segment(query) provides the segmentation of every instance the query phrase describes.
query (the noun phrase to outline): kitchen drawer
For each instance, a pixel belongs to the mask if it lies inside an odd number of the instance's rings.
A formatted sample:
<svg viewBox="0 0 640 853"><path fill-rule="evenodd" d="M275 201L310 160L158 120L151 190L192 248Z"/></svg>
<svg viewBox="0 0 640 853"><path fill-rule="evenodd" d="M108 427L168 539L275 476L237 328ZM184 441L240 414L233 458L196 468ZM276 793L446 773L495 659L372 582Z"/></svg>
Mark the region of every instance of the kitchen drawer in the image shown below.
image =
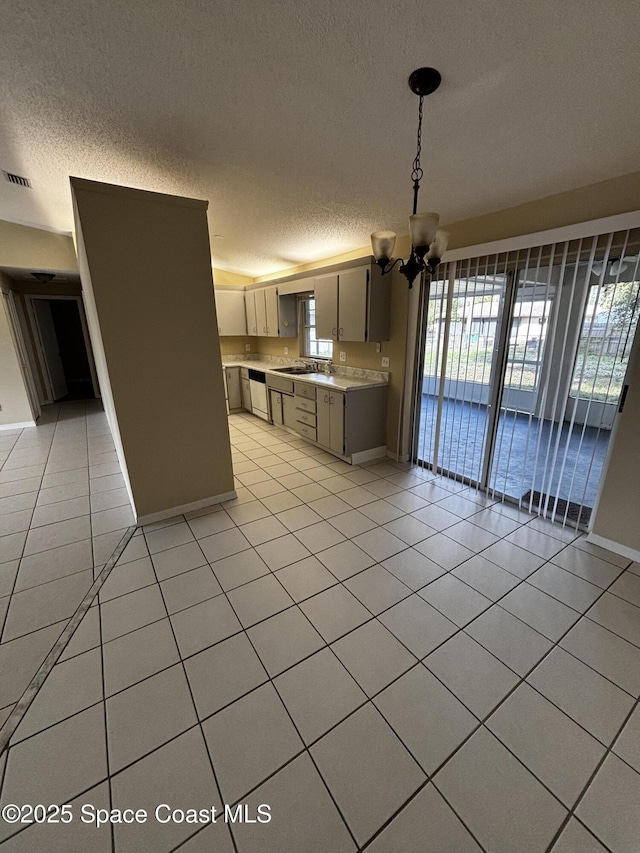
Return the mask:
<svg viewBox="0 0 640 853"><path fill-rule="evenodd" d="M306 399L303 397L295 396L295 402L296 408L310 413L315 414L316 410L316 404L315 399L313 400Z"/></svg>
<svg viewBox="0 0 640 853"><path fill-rule="evenodd" d="M317 441L317 435L316 428L300 422L298 422L296 426L296 430L304 437L309 439L313 441Z"/></svg>
<svg viewBox="0 0 640 853"><path fill-rule="evenodd" d="M309 399L314 400L316 399L316 391L315 386L304 383L295 382L295 395Z"/></svg>
<svg viewBox="0 0 640 853"><path fill-rule="evenodd" d="M303 411L299 409L297 411L297 419L301 422L310 426L316 429L316 415L309 412Z"/></svg>
<svg viewBox="0 0 640 853"><path fill-rule="evenodd" d="M293 394L294 387L293 380L284 378L284 377L267 374L266 377L267 387L275 389L289 394Z"/></svg>
<svg viewBox="0 0 640 853"><path fill-rule="evenodd" d="M241 370L241 377L248 380L248 368L242 367Z"/></svg>

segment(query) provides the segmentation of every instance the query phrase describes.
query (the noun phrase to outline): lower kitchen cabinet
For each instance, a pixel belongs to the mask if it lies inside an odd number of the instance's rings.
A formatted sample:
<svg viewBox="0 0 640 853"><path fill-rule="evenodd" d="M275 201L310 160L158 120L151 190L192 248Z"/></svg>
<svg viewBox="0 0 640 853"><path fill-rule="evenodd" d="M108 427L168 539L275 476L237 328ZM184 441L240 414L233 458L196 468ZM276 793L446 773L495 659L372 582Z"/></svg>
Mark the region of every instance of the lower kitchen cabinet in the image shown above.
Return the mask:
<svg viewBox="0 0 640 853"><path fill-rule="evenodd" d="M282 394L282 424L291 429L297 430L298 425L297 416L297 411L295 403L295 396L288 394Z"/></svg>
<svg viewBox="0 0 640 853"><path fill-rule="evenodd" d="M348 393L317 387L316 409L317 443L333 453L346 457L351 457L355 454L386 447L386 435L387 387L350 390Z"/></svg>
<svg viewBox="0 0 640 853"><path fill-rule="evenodd" d="M317 399L317 440L319 444L340 455L344 455L345 397L345 393L334 391L326 391L318 388Z"/></svg>
<svg viewBox="0 0 640 853"><path fill-rule="evenodd" d="M230 367L226 366L224 370L225 389L228 409L232 411L241 408L243 404L241 389L240 367Z"/></svg>
<svg viewBox="0 0 640 853"><path fill-rule="evenodd" d="M248 372L244 367L241 371L240 387L241 386L241 406L248 411L252 411L250 387L250 382L248 376Z"/></svg>
<svg viewBox="0 0 640 853"><path fill-rule="evenodd" d="M299 381L269 373L267 380L269 395L271 421L297 433L334 454L349 461L357 454L370 454L362 458L372 458L370 451L378 451L378 456L385 452L386 432L387 387L353 388L347 392L330 388L325 385Z"/></svg>

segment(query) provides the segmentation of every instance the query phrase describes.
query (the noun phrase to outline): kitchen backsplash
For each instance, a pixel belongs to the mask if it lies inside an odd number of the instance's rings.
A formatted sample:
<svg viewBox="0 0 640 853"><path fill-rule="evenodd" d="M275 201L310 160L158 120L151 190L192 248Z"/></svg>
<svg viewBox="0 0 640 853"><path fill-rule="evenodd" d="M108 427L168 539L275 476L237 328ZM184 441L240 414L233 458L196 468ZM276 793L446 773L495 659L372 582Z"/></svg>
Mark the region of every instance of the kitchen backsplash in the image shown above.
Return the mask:
<svg viewBox="0 0 640 853"><path fill-rule="evenodd" d="M254 353L243 353L222 356L222 364L232 364L236 362L253 362L273 366L289 366L312 360L307 359L280 357ZM388 382L390 376L389 372L370 370L332 363L331 366L333 374L345 376L357 379ZM318 370L320 373L324 372L324 363L320 362Z"/></svg>

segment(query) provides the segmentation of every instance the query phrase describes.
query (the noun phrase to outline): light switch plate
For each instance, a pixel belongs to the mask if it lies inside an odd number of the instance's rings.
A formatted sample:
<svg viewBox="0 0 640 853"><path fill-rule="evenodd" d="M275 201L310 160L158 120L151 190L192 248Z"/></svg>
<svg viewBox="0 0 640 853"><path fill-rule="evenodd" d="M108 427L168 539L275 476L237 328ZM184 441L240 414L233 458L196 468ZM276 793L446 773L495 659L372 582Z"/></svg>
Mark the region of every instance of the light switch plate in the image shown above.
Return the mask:
<svg viewBox="0 0 640 853"><path fill-rule="evenodd" d="M380 342L376 342L375 347L376 345L376 353L380 353L381 351L381 344Z"/></svg>
<svg viewBox="0 0 640 853"><path fill-rule="evenodd" d="M288 347L285 346L284 349L284 355L288 355L289 352Z"/></svg>
<svg viewBox="0 0 640 853"><path fill-rule="evenodd" d="M252 345L248 344L249 343L245 344L245 350L246 352L250 352L251 346Z"/></svg>
<svg viewBox="0 0 640 853"><path fill-rule="evenodd" d="M389 357L382 357L381 364L383 368L388 368L390 364L390 360Z"/></svg>
<svg viewBox="0 0 640 853"><path fill-rule="evenodd" d="M339 358L340 362L346 362L346 353L345 351L341 351L339 354Z"/></svg>

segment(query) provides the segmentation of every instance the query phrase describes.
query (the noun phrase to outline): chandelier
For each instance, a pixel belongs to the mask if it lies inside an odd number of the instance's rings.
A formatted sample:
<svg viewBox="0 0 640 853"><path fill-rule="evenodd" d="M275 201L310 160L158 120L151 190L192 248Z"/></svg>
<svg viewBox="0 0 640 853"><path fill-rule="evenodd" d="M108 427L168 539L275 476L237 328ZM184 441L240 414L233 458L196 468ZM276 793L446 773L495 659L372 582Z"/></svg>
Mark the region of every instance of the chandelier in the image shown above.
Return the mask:
<svg viewBox="0 0 640 853"><path fill-rule="evenodd" d="M423 102L425 97L437 90L441 81L441 74L434 68L425 67L414 70L407 81L411 91L419 97L417 141L417 148L411 175L413 183L413 211L409 219L409 229L411 240L411 253L409 259L405 261L401 258L391 261L396 239L396 233L389 230L378 231L371 234L371 241L373 254L384 275L390 273L396 265L400 263L399 271L406 277L410 289L418 274L425 270L434 273L448 244L448 233L438 229L439 215L433 212L417 213L419 191L423 173L420 162L423 112Z"/></svg>

